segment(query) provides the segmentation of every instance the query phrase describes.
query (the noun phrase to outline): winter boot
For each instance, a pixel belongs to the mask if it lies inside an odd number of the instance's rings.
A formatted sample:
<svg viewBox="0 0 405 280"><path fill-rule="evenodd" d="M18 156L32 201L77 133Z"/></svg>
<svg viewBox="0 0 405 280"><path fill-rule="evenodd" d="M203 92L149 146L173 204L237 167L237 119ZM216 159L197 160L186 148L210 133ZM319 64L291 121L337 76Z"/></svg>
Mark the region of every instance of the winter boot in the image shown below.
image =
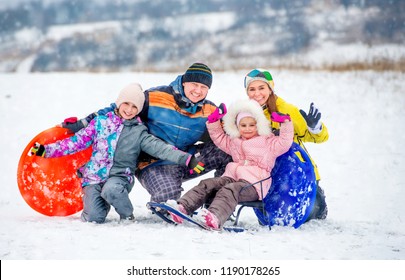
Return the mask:
<svg viewBox="0 0 405 280"><path fill-rule="evenodd" d="M219 219L211 212L207 209L203 208L199 213L203 218L203 220L208 227L215 229L219 229L220 227Z"/></svg>
<svg viewBox="0 0 405 280"><path fill-rule="evenodd" d="M131 216L125 217L120 217L120 219L119 223L122 224L129 224L135 222L135 218L133 214L129 215Z"/></svg>
<svg viewBox="0 0 405 280"><path fill-rule="evenodd" d="M325 195L323 190L318 184L316 192L316 198L314 204L313 209L309 216L305 222L307 222L311 220L312 219L326 219L328 212L328 208L326 202Z"/></svg>
<svg viewBox="0 0 405 280"><path fill-rule="evenodd" d="M173 200L169 200L165 203L180 212L186 215L188 215L187 212L182 204L178 204L177 201ZM179 224L183 223L183 218L169 211L168 211L173 221Z"/></svg>

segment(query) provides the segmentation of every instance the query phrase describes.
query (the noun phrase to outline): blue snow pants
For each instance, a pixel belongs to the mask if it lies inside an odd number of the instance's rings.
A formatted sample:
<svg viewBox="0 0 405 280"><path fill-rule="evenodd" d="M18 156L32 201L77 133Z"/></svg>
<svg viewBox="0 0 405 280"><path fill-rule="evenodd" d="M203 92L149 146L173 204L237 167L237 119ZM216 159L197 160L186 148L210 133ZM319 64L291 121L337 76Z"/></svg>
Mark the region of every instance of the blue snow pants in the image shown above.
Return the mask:
<svg viewBox="0 0 405 280"><path fill-rule="evenodd" d="M112 205L119 215L121 220L133 214L133 207L128 195L133 188L134 182L130 183L126 178L118 177L109 177L105 183L96 184L85 186L83 189L84 196L83 197L83 210L81 216L82 221L100 223L104 223Z"/></svg>

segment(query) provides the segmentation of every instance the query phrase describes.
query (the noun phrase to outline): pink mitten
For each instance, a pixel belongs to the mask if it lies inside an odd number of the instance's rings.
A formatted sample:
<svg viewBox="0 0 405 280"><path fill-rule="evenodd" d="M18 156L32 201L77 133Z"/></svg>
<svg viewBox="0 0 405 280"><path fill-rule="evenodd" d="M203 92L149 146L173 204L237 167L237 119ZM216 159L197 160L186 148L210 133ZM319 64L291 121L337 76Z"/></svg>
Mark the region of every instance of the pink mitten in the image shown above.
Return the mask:
<svg viewBox="0 0 405 280"><path fill-rule="evenodd" d="M209 123L213 123L219 120L227 113L227 109L224 103L221 103L219 107L216 108L214 112L207 117Z"/></svg>
<svg viewBox="0 0 405 280"><path fill-rule="evenodd" d="M291 119L289 115L288 114L284 114L277 112L272 112L271 115L271 120L275 122L282 123L286 121L286 120L291 121Z"/></svg>

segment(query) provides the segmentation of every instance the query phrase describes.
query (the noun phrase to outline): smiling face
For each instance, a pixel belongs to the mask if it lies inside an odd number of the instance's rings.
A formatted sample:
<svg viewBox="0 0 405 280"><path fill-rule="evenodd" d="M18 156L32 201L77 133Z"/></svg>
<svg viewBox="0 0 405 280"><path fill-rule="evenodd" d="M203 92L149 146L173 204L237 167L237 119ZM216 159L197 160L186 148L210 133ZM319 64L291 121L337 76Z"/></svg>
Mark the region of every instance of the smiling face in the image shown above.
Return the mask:
<svg viewBox="0 0 405 280"><path fill-rule="evenodd" d="M247 93L250 100L251 99L257 101L260 105L264 105L272 92L269 86L266 82L258 80L257 80L250 83L247 89Z"/></svg>
<svg viewBox="0 0 405 280"><path fill-rule="evenodd" d="M200 83L192 82L184 82L183 84L185 96L193 103L197 103L205 99L208 93L209 88L205 85Z"/></svg>
<svg viewBox="0 0 405 280"><path fill-rule="evenodd" d="M134 118L138 113L138 109L137 108L133 103L129 102L123 102L120 106L118 111L120 116L124 119L127 120Z"/></svg>
<svg viewBox="0 0 405 280"><path fill-rule="evenodd" d="M257 121L254 118L250 117L244 117L239 121L238 128L239 132L242 138L249 139L254 137L258 135L257 125Z"/></svg>

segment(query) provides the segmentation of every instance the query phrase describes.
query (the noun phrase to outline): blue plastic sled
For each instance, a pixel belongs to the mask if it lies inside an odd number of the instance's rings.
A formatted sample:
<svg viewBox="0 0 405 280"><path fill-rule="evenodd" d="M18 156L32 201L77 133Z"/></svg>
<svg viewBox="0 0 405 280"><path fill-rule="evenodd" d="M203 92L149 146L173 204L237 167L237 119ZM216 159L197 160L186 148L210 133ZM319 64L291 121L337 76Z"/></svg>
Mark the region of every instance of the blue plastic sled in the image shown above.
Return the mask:
<svg viewBox="0 0 405 280"><path fill-rule="evenodd" d="M268 193L263 200L265 209L267 216L263 214L263 212L256 208L253 209L260 222L264 225L292 226L296 229L305 222L313 208L316 196L316 180L313 167L306 151L294 142L289 151L277 158L275 165L272 171L272 184Z"/></svg>

